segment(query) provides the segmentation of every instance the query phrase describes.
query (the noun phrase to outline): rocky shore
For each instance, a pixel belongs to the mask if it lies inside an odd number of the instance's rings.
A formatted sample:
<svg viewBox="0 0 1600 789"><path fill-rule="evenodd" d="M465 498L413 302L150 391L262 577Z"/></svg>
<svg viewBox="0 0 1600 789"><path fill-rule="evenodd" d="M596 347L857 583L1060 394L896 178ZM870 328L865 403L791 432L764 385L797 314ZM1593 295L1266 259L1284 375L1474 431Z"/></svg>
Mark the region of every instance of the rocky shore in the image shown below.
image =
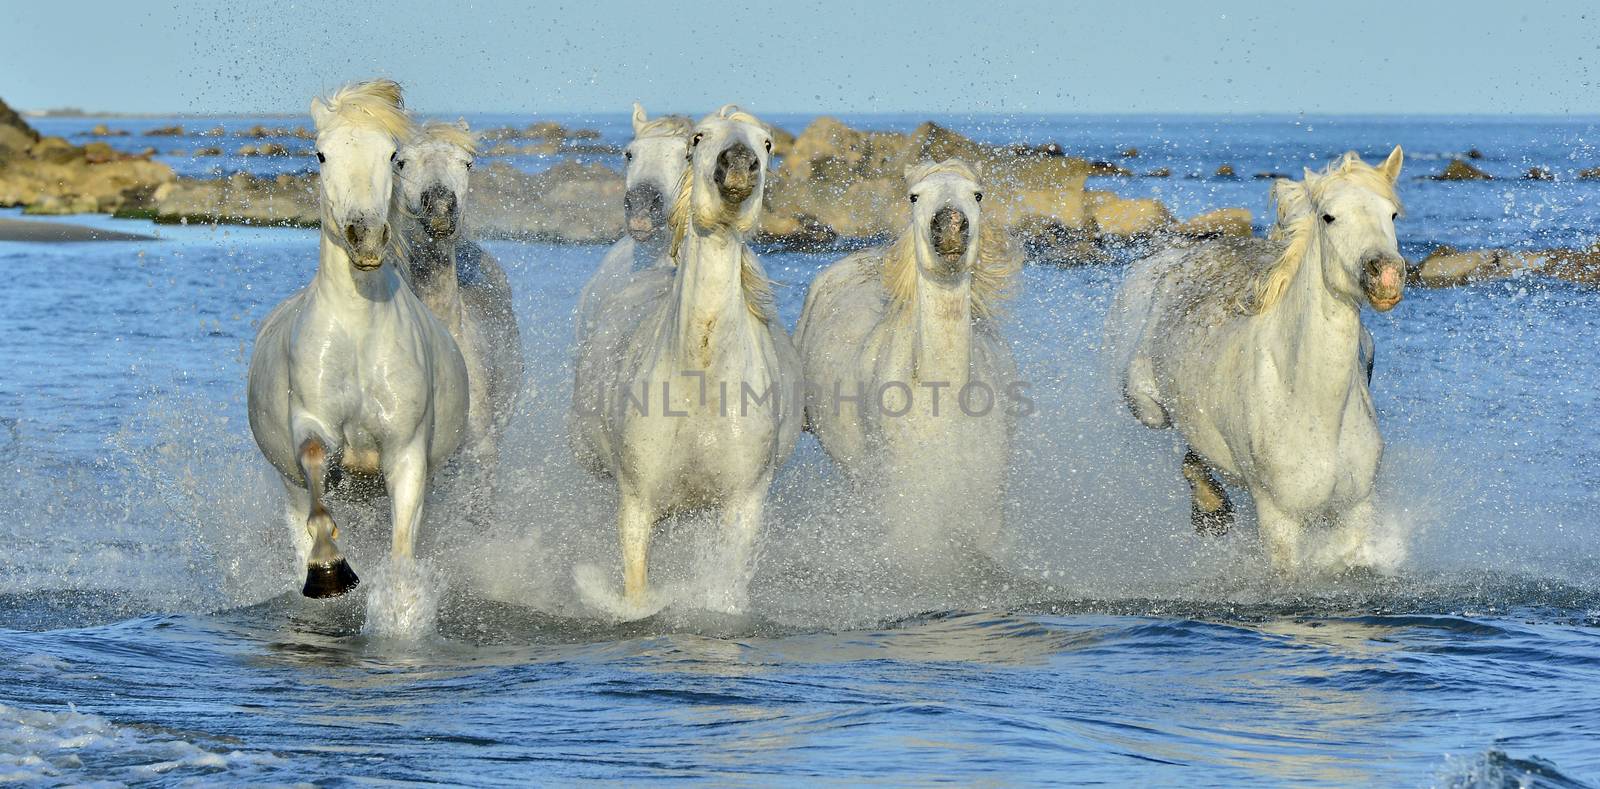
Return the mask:
<svg viewBox="0 0 1600 789"><path fill-rule="evenodd" d="M803 249L863 243L889 237L906 218L903 169L916 161L961 158L982 168L986 185L985 208L1000 218L1039 261L1092 262L1112 258L1116 250L1168 238L1193 239L1251 235L1254 216L1244 208L1226 208L1183 219L1157 199L1124 197L1108 190L1089 188L1090 179L1124 179L1138 176L1122 164L1071 157L1054 143L989 146L930 121L909 132L863 131L824 115L796 135L773 129L775 160L761 236L768 243ZM242 173L211 179L179 178L148 149L132 155L95 138L79 146L59 137L43 137L0 101L0 207L22 206L30 214L110 213L168 223L231 223L270 226L314 227L318 222L315 172L264 177ZM523 127L488 129L482 133L485 159L473 179L469 210L475 232L485 237L584 244L608 243L621 235L622 176L608 165L576 160L575 155L616 153L595 131L539 122ZM1600 284L1600 244L1590 249L1529 251L1439 249L1412 268L1414 284L1442 287L1529 274ZM232 134L250 142L235 151L240 156L310 156L302 141L314 136L304 127L255 126ZM1425 179L1482 180L1490 177L1467 161L1482 157L1473 150ZM539 174L523 172L496 157L528 154L569 157ZM184 137L182 125L147 130L143 137ZM101 124L89 133L96 138L131 135ZM223 147L209 143L191 156L222 155ZM1236 178L1232 165L1223 164L1212 178ZM194 133L204 139L228 134L221 127ZM1119 154L1124 162L1140 157L1136 148ZM1536 167L1523 178L1551 177ZM1168 177L1171 172L1151 171L1145 177Z"/></svg>

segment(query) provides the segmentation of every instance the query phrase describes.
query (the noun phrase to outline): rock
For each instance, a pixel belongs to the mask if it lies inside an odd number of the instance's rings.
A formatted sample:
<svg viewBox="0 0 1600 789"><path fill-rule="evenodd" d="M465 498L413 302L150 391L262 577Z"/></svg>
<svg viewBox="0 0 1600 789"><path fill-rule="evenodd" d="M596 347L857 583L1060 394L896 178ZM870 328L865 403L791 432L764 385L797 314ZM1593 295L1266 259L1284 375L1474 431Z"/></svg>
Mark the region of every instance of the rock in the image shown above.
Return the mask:
<svg viewBox="0 0 1600 789"><path fill-rule="evenodd" d="M0 129L9 129L14 133L27 138L30 144L39 140L40 134L35 130L19 115L0 99ZM27 146L16 146L16 150L25 150ZM0 137L1 142L6 138Z"/></svg>
<svg viewBox="0 0 1600 789"><path fill-rule="evenodd" d="M1431 176L1432 180L1444 181L1492 180L1492 176L1460 159L1453 159L1441 173Z"/></svg>
<svg viewBox="0 0 1600 789"><path fill-rule="evenodd" d="M1252 213L1246 208L1224 208L1197 215L1185 221L1173 229L1175 233L1191 238L1204 239L1223 237L1235 237L1246 238L1252 236Z"/></svg>
<svg viewBox="0 0 1600 789"><path fill-rule="evenodd" d="M199 136L206 137L217 137L224 136L226 132L225 128L221 126L216 126L199 133Z"/></svg>
<svg viewBox="0 0 1600 789"><path fill-rule="evenodd" d="M181 125L172 125L174 126L159 127L151 129L145 132L145 136L185 136L185 128Z"/></svg>
<svg viewBox="0 0 1600 789"><path fill-rule="evenodd" d="M1099 235L1125 239L1147 236L1170 228L1174 222L1173 216L1161 202L1152 198L1122 198L1109 192L1092 191L1084 193L1093 226Z"/></svg>
<svg viewBox="0 0 1600 789"><path fill-rule="evenodd" d="M281 175L275 178L259 178L242 172L224 179L182 179L166 183L156 189L153 195L153 220L166 223L217 223L313 227L319 224L315 175Z"/></svg>
<svg viewBox="0 0 1600 789"><path fill-rule="evenodd" d="M239 156L288 156L293 154L282 144L273 142L267 142L256 145L244 145L238 151Z"/></svg>
<svg viewBox="0 0 1600 789"><path fill-rule="evenodd" d="M786 157L793 148L795 138L793 134L781 128L774 126L768 126L773 140L773 157Z"/></svg>
<svg viewBox="0 0 1600 789"><path fill-rule="evenodd" d="M1229 179L1236 178L1235 168L1230 164L1223 164L1218 167L1214 174L1215 178Z"/></svg>
<svg viewBox="0 0 1600 789"><path fill-rule="evenodd" d="M1259 180L1270 180L1292 178L1291 175L1274 171L1262 171L1254 174L1252 178Z"/></svg>
<svg viewBox="0 0 1600 789"><path fill-rule="evenodd" d="M1094 161L1089 163L1089 173L1090 177L1130 177L1134 175L1132 171L1126 168L1104 161Z"/></svg>
<svg viewBox="0 0 1600 789"><path fill-rule="evenodd" d="M552 141L523 145L518 145L510 143L499 143L488 149L487 154L493 156L538 155L551 155L560 151L560 143Z"/></svg>
<svg viewBox="0 0 1600 789"><path fill-rule="evenodd" d="M223 155L223 149L216 146L208 146L196 149L193 154L194 157L211 157Z"/></svg>
<svg viewBox="0 0 1600 789"><path fill-rule="evenodd" d="M1170 168L1164 167L1156 168L1145 173L1143 177L1156 178L1167 178L1171 176L1171 172Z"/></svg>
<svg viewBox="0 0 1600 789"><path fill-rule="evenodd" d="M1139 148L1134 147L1129 147L1120 151L1120 156L1123 158L1137 158L1140 154Z"/></svg>
<svg viewBox="0 0 1600 789"><path fill-rule="evenodd" d="M1448 246L1440 246L1417 265L1413 276L1414 282L1429 287L1445 287L1508 277L1521 271L1537 269L1543 265L1545 255L1541 253L1514 252L1505 250L1486 250L1460 251Z"/></svg>
<svg viewBox="0 0 1600 789"><path fill-rule="evenodd" d="M112 129L103 123L93 126L89 133L91 136L102 137L114 137L129 136L129 131L117 129Z"/></svg>
<svg viewBox="0 0 1600 789"><path fill-rule="evenodd" d="M1588 248L1580 250L1554 250L1548 253L1548 263L1541 272L1562 280L1589 285L1600 285L1600 241Z"/></svg>
<svg viewBox="0 0 1600 789"><path fill-rule="evenodd" d="M590 129L577 129L569 131L566 135L566 139L571 140L593 140L600 139L602 135L598 130Z"/></svg>
<svg viewBox="0 0 1600 789"><path fill-rule="evenodd" d="M1523 180L1546 181L1555 181L1554 174L1547 168L1536 166L1526 171L1522 176Z"/></svg>
<svg viewBox="0 0 1600 789"><path fill-rule="evenodd" d="M1594 168L1587 168L1580 170L1577 174L1578 178L1587 180L1594 179L1600 179L1600 167L1596 167Z"/></svg>
<svg viewBox="0 0 1600 789"><path fill-rule="evenodd" d="M477 225L491 236L570 243L609 243L621 235L624 182L621 174L601 164L581 164L568 160L541 173L529 175L500 162L475 172L469 196L469 214Z"/></svg>
<svg viewBox="0 0 1600 789"><path fill-rule="evenodd" d="M1465 154L1466 158L1474 160L1480 160L1484 158L1484 154L1479 149L1471 148Z"/></svg>
<svg viewBox="0 0 1600 789"><path fill-rule="evenodd" d="M86 144L83 148L85 160L91 164L99 164L112 161L120 158L118 152L107 143L95 141Z"/></svg>
<svg viewBox="0 0 1600 789"><path fill-rule="evenodd" d="M66 215L95 212L98 208L98 202L93 196L73 194L71 195L50 195L24 208L23 213L27 215Z"/></svg>

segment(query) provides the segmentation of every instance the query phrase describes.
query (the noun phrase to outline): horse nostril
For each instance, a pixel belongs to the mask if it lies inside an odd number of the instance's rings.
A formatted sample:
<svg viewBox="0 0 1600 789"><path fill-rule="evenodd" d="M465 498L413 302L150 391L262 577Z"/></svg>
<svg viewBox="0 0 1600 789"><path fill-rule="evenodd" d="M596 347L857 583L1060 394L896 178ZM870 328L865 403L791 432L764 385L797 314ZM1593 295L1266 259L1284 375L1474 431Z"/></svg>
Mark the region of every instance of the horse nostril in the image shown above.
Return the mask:
<svg viewBox="0 0 1600 789"><path fill-rule="evenodd" d="M355 244L359 243L360 230L357 224L351 223L346 225L345 230L345 234L346 238L350 243Z"/></svg>
<svg viewBox="0 0 1600 789"><path fill-rule="evenodd" d="M748 165L747 169L749 173L754 174L758 171L759 164L756 160L751 160Z"/></svg>

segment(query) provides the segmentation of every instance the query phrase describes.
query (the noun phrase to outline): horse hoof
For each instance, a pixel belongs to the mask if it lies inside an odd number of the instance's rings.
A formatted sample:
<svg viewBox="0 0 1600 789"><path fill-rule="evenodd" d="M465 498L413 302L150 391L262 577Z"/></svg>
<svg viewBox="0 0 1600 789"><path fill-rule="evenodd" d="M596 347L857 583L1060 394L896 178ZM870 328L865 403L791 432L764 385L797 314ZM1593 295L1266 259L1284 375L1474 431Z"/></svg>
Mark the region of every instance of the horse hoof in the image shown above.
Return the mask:
<svg viewBox="0 0 1600 789"><path fill-rule="evenodd" d="M1191 522L1196 532L1203 535L1213 537L1220 537L1225 535L1230 531L1234 521L1234 514L1231 505L1227 505L1215 511L1205 511L1196 506L1191 508Z"/></svg>
<svg viewBox="0 0 1600 789"><path fill-rule="evenodd" d="M345 559L341 558L334 562L308 565L307 576L302 592L305 597L317 599L337 597L348 592L359 584L360 580L350 567Z"/></svg>

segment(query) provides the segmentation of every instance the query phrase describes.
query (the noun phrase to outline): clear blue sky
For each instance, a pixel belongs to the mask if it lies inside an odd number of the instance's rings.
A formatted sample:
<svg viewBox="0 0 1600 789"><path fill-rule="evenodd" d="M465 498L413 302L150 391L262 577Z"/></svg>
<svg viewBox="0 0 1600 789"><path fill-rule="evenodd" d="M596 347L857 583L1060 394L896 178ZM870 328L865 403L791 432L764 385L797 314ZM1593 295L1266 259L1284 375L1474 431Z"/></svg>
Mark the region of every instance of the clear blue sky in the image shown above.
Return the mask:
<svg viewBox="0 0 1600 789"><path fill-rule="evenodd" d="M73 106L96 110L148 112L304 112L310 96L354 78L383 74L403 81L412 107L427 112L492 111L518 112L623 111L636 98L653 107L700 111L734 100L759 112L870 111L1118 113L1122 112L1595 114L1600 110L1595 68L1600 52L1600 4L1527 0L1252 2L1010 2L788 1L767 9L758 1L699 0L691 3L569 0L553 3L453 3L448 0L324 3L236 0L226 3L34 1L7 5L0 27L0 97L21 108Z"/></svg>

